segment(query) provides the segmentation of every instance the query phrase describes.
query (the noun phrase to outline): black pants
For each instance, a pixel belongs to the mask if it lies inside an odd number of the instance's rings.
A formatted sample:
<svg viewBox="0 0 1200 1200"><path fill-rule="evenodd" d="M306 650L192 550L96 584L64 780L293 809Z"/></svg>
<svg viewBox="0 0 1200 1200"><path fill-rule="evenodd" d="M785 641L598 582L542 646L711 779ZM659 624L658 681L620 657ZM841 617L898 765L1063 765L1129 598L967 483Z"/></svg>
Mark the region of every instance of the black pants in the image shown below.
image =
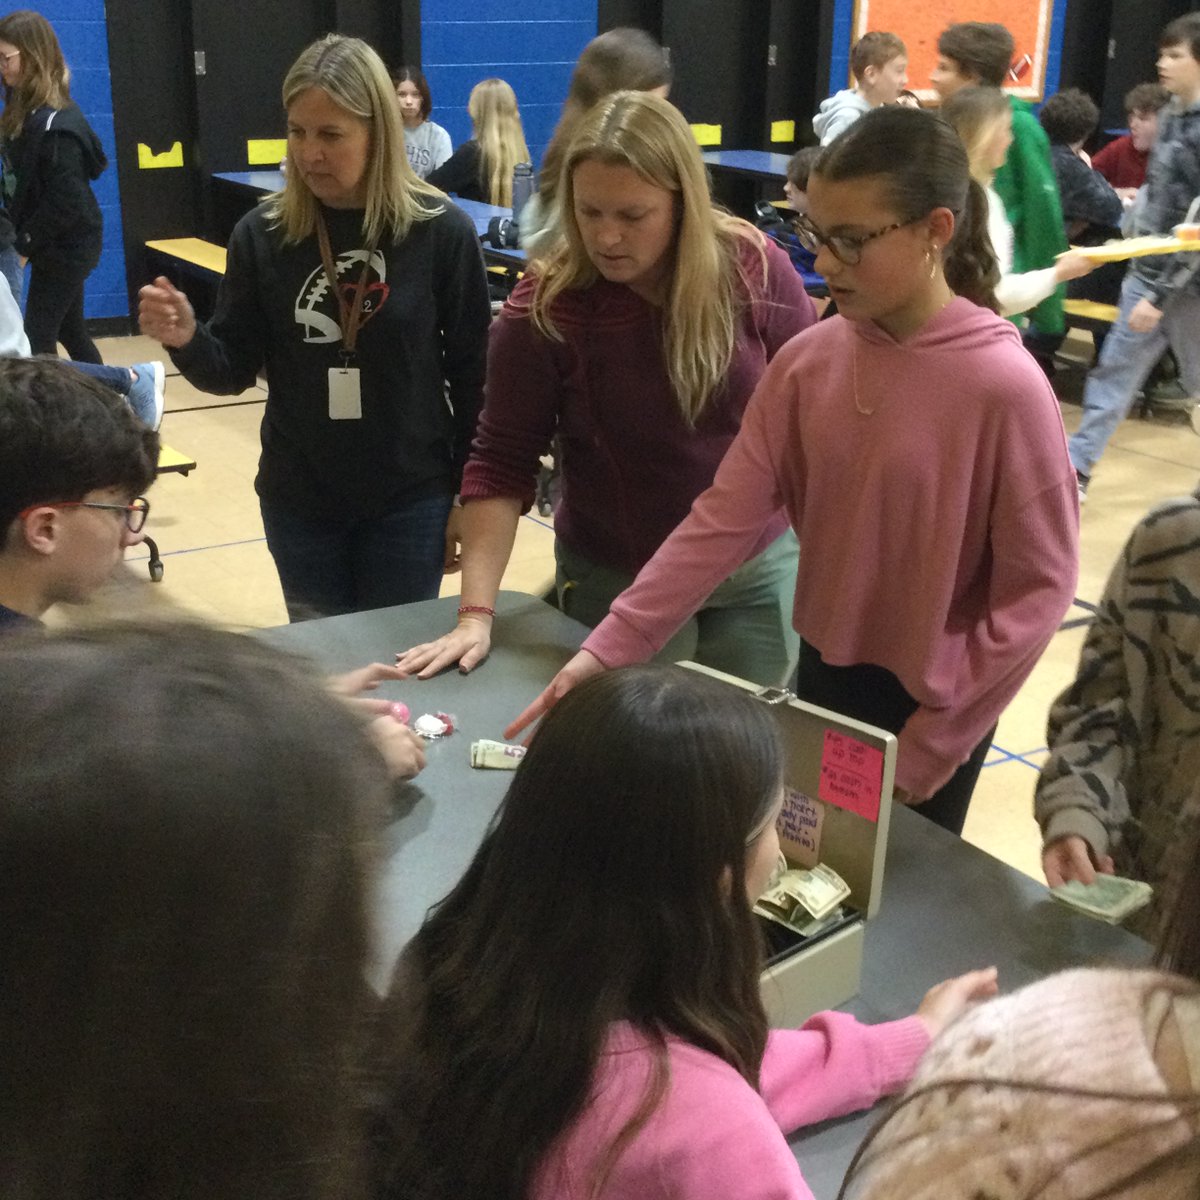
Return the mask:
<svg viewBox="0 0 1200 1200"><path fill-rule="evenodd" d="M897 734L919 705L892 673L881 667L866 663L843 667L826 664L815 647L802 640L795 690L798 698ZM995 732L994 726L966 760L936 793L914 809L937 824L957 834L961 834L973 790Z"/></svg>
<svg viewBox="0 0 1200 1200"><path fill-rule="evenodd" d="M70 358L77 361L98 364L104 360L87 332L84 321L84 284L95 264L86 262L73 263L54 260L31 261L27 293L25 328L33 354L57 355L57 342L62 342Z"/></svg>

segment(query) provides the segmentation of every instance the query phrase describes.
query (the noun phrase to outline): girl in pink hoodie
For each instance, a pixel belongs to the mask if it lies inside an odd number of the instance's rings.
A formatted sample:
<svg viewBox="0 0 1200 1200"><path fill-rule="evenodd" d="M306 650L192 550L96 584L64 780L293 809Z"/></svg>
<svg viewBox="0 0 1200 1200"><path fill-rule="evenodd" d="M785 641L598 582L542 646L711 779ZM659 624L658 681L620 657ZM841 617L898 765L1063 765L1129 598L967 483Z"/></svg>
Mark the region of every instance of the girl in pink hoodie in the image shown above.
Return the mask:
<svg viewBox="0 0 1200 1200"><path fill-rule="evenodd" d="M433 911L401 961L387 1026L388 1096L378 1130L380 1196L399 1200L812 1200L784 1135L799 1126L865 1107L905 1083L933 1034L977 997L995 992L995 971L974 972L932 990L914 1017L870 1027L835 1011L818 1015L799 1030L769 1030L760 997L761 939L749 904L766 886L779 854L775 827L782 796L782 757L774 720L767 706L710 679L674 667L644 666L604 674L575 690L549 718L518 770L496 821L461 882Z"/></svg>
<svg viewBox="0 0 1200 1200"><path fill-rule="evenodd" d="M987 233L986 197L970 176L966 153L954 130L931 114L900 107L869 112L820 156L810 176L810 211L799 223L841 314L796 336L770 362L711 486L542 695L506 731L509 737L533 721L579 680L604 668L645 660L752 549L766 524L785 512L802 546L792 619L802 639L797 688L800 697L899 734L897 797L957 833L999 716L1031 670L1072 600L1077 573L1078 511L1075 480L1055 397L1012 325L997 316L992 291L998 276Z"/></svg>

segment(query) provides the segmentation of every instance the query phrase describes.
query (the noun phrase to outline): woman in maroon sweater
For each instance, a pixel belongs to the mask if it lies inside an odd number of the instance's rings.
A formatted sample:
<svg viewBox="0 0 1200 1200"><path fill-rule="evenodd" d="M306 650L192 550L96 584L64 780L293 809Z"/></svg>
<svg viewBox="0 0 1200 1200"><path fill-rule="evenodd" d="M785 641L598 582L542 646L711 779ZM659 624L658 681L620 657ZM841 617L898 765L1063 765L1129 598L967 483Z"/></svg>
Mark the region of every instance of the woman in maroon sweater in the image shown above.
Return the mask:
<svg viewBox="0 0 1200 1200"><path fill-rule="evenodd" d="M648 93L619 92L597 105L581 126L564 163L561 183L563 240L515 290L490 334L485 406L463 481L463 582L458 624L450 634L397 656L402 669L427 677L456 662L465 673L484 659L490 647L495 602L520 518L533 501L540 456L558 435L562 492L555 519L558 598L563 612L593 626L711 482L765 366L785 342L815 321L814 309L787 257L749 224L712 207L702 160L687 122L669 102ZM689 657L763 684L780 684L789 677L799 650L789 621L798 547L782 518L770 527L745 565L719 586L695 618L661 652L666 661Z"/></svg>

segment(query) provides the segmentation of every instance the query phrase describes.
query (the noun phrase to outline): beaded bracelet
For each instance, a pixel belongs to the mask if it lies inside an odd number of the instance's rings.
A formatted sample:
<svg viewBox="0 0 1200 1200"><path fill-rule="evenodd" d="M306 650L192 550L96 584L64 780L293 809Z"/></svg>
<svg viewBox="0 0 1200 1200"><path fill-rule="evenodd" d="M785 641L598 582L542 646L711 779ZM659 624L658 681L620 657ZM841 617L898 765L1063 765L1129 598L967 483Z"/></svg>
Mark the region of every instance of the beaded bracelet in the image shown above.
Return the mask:
<svg viewBox="0 0 1200 1200"><path fill-rule="evenodd" d="M479 605L461 605L457 611L459 616L476 613L488 616L494 618L496 614L495 609L487 606Z"/></svg>

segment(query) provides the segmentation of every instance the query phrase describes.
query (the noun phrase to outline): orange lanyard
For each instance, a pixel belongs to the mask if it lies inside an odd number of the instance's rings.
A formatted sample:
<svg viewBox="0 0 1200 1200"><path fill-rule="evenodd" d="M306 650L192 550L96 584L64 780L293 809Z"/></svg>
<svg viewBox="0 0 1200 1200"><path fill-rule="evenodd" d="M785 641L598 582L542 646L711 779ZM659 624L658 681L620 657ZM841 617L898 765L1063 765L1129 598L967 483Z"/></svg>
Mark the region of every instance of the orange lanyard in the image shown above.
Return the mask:
<svg viewBox="0 0 1200 1200"><path fill-rule="evenodd" d="M368 248L357 286L354 290L355 302L348 300L339 285L337 272L323 215L318 211L316 218L316 229L323 267L328 281L337 303L339 329L341 334L343 359L354 357L359 332L363 323L365 289L372 259L377 247L377 243Z"/></svg>

